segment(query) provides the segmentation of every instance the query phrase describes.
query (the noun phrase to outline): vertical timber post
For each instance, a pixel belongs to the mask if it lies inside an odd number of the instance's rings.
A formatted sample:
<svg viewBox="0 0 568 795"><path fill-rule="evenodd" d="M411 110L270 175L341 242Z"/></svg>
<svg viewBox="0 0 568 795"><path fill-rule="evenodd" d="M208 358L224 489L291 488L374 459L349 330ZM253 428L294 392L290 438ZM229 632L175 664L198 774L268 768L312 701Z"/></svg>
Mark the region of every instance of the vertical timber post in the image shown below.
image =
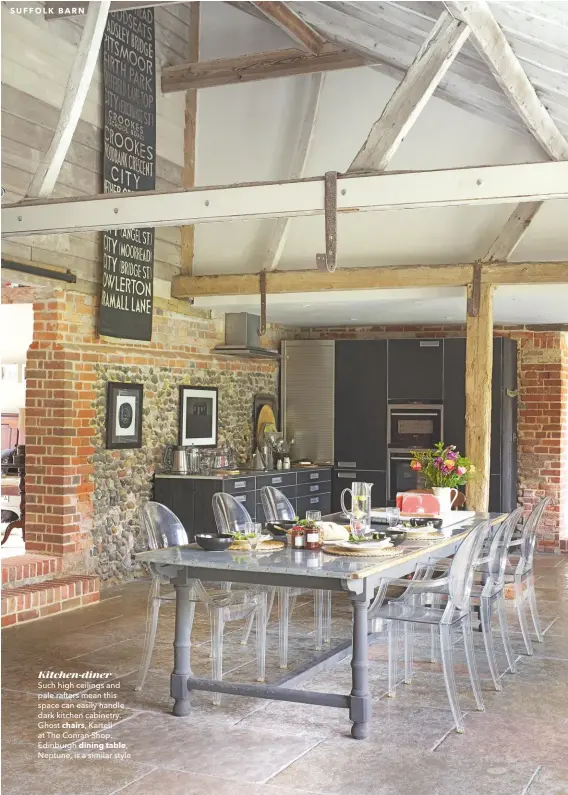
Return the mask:
<svg viewBox="0 0 568 795"><path fill-rule="evenodd" d="M197 89L190 89L186 92L185 103L184 156L184 165L182 175L182 188L193 188L195 183L196 136L197 120ZM191 275L193 270L195 235L195 229L194 225L181 226L181 274ZM200 2L194 1L189 4L189 47L188 58L190 62L197 62L199 58L200 12Z"/></svg>
<svg viewBox="0 0 568 795"><path fill-rule="evenodd" d="M476 467L477 473L467 484L467 506L469 510L487 511L489 507L491 425L493 349L493 285L481 283L481 264L475 264L473 283L468 286L466 341L466 453Z"/></svg>

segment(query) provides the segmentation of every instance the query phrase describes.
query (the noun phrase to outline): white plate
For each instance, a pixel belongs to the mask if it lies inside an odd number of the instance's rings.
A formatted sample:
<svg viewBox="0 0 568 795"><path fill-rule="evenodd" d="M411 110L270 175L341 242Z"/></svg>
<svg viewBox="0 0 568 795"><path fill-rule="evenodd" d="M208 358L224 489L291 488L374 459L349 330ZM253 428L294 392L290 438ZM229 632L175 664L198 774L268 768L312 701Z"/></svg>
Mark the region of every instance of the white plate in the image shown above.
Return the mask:
<svg viewBox="0 0 568 795"><path fill-rule="evenodd" d="M344 541L329 542L336 546L348 549L377 549L392 546L390 539L384 539L379 541L371 541L359 542Z"/></svg>

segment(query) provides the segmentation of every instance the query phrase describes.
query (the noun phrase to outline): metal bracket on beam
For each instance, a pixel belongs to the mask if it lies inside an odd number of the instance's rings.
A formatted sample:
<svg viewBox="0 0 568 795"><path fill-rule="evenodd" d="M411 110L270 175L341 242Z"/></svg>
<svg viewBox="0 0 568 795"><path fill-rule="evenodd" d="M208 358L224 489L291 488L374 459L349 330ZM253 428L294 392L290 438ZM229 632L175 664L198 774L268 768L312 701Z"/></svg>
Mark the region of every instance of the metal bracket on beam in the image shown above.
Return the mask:
<svg viewBox="0 0 568 795"><path fill-rule="evenodd" d="M337 245L337 172L326 172L324 184L325 188L325 199L324 203L325 221L325 230L326 254L316 254L316 265L319 270L331 272L335 271L336 267Z"/></svg>
<svg viewBox="0 0 568 795"><path fill-rule="evenodd" d="M259 275L260 301L261 302L260 313L260 322L259 333L262 337L266 332L266 327L267 323L266 318L266 271L264 268Z"/></svg>
<svg viewBox="0 0 568 795"><path fill-rule="evenodd" d="M480 262L475 262L473 269L473 276L470 290L468 290L467 311L467 315L470 317L478 317L480 308L481 278L482 266Z"/></svg>

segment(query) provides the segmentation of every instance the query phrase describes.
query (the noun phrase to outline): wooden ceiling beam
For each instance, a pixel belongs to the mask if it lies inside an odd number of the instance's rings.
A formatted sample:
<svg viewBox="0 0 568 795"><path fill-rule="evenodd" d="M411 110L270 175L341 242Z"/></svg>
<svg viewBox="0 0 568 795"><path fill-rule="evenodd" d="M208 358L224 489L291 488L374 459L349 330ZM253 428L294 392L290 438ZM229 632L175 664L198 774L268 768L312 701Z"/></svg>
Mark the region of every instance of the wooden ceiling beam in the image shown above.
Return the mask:
<svg viewBox="0 0 568 795"><path fill-rule="evenodd" d="M467 25L453 18L449 12L444 12L436 22L408 70L378 119L373 125L366 140L349 167L348 171L384 170L418 117L457 55L468 36L469 31Z"/></svg>
<svg viewBox="0 0 568 795"><path fill-rule="evenodd" d="M539 98L533 86L495 18L488 4L483 0L467 1L455 0L444 3L449 11L457 18L469 25L474 45L482 57L488 64L493 74L525 125L552 160L568 160L568 142L558 128ZM507 260L520 242L542 205L539 201L519 205L513 212L505 225L483 258L484 261Z"/></svg>
<svg viewBox="0 0 568 795"><path fill-rule="evenodd" d="M111 3L107 0L89 4L85 23L67 84L58 122L50 145L35 173L27 192L28 198L47 197L52 193L69 148L85 102L94 71L99 61L100 48Z"/></svg>
<svg viewBox="0 0 568 795"><path fill-rule="evenodd" d="M553 160L568 160L568 142L559 130L537 95L535 90L485 0L447 0L444 5L456 18L461 20L469 26L473 43L481 56L488 64L493 74L528 129Z"/></svg>
<svg viewBox="0 0 568 795"><path fill-rule="evenodd" d="M179 226L186 224L301 216L323 215L325 202L324 176L280 182L249 183L162 192L154 191L131 194L106 194L89 197L26 201L2 206L2 237L142 227ZM379 211L451 206L511 203L568 198L568 162L474 167L455 169L361 175L345 174L338 178L337 213Z"/></svg>
<svg viewBox="0 0 568 795"><path fill-rule="evenodd" d="M182 174L182 187L192 189L195 185L195 170L198 100L196 89L188 89L186 93L185 101L184 152L184 164ZM181 246L181 271L187 274L191 273L193 268L195 241L195 225L183 225L180 230ZM191 62L197 62L199 58L200 16L200 3L195 1L190 4L189 13L189 36L188 57Z"/></svg>
<svg viewBox="0 0 568 795"><path fill-rule="evenodd" d="M161 87L164 94L186 90L244 83L261 80L361 67L369 64L369 59L359 54L340 49L327 43L319 55L308 54L301 50L290 49L259 53L232 58L192 63L188 62L163 68L161 75Z"/></svg>
<svg viewBox="0 0 568 795"><path fill-rule="evenodd" d="M279 27L297 43L304 47L311 53L319 56L325 44L325 39L303 20L283 2L278 2L261 0L252 4L261 11L264 16Z"/></svg>
<svg viewBox="0 0 568 795"><path fill-rule="evenodd" d="M313 270L277 271L266 275L267 294L292 294L316 292L434 287L465 287L472 282L475 263L449 265L421 265L354 268L343 268L330 273ZM486 284L500 285L509 284L568 284L568 262L551 262L541 263L530 262L526 263L484 263L481 268L481 283ZM172 295L177 298L242 295L258 295L258 274L225 274L208 276L175 276L172 283Z"/></svg>

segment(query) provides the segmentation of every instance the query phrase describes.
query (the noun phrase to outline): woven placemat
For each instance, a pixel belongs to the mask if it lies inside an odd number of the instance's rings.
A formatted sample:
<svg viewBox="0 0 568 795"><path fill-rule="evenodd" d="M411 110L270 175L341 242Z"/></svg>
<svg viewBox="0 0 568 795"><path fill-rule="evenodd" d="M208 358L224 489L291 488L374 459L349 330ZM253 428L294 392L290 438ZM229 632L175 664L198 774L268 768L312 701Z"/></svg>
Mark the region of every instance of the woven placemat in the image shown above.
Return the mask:
<svg viewBox="0 0 568 795"><path fill-rule="evenodd" d="M442 533L415 533L411 532L410 534L407 534L407 541L411 542L416 541L437 541L446 538Z"/></svg>
<svg viewBox="0 0 568 795"><path fill-rule="evenodd" d="M350 557L371 557L375 558L386 557L396 557L404 554L405 550L399 547L370 548L358 550L354 550L332 545L326 545L323 551L327 554L338 555Z"/></svg>
<svg viewBox="0 0 568 795"><path fill-rule="evenodd" d="M281 541L271 540L261 541L258 545L256 551L271 551L284 548L285 544ZM228 549L231 551L251 551L248 542L239 540L234 542Z"/></svg>

